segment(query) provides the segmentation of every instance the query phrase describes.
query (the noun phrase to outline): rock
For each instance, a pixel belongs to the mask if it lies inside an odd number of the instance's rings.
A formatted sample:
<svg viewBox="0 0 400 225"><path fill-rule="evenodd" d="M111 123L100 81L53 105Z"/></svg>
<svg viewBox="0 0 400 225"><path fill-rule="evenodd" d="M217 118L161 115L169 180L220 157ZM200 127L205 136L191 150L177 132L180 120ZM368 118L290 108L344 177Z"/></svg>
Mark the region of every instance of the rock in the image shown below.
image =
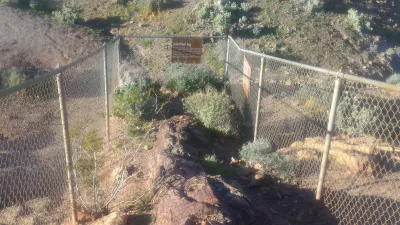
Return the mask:
<svg viewBox="0 0 400 225"><path fill-rule="evenodd" d="M77 214L77 220L81 223L92 221L93 221L93 217L89 214L85 212L78 211Z"/></svg>
<svg viewBox="0 0 400 225"><path fill-rule="evenodd" d="M239 164L239 160L233 157L231 157L230 164L231 166L235 166Z"/></svg>
<svg viewBox="0 0 400 225"><path fill-rule="evenodd" d="M254 165L254 169L259 170L261 170L263 168L261 164L257 163Z"/></svg>
<svg viewBox="0 0 400 225"><path fill-rule="evenodd" d="M215 195L214 196L213 191L211 187L208 182L206 177L198 176L200 177L193 177L186 181L184 185L184 189L187 196L199 202L207 203L208 204L215 205L219 202Z"/></svg>
<svg viewBox="0 0 400 225"><path fill-rule="evenodd" d="M400 151L400 148L391 145L387 143L384 143L372 137L360 137L356 138L340 137L334 137L331 144L330 155L330 160L339 165L346 167L348 171L354 174L361 172L374 175L378 171L384 168L388 171L395 169L396 165L395 165L386 159L395 158ZM313 160L317 161L321 158L325 143L324 138L307 138L303 141L294 143L289 147L280 149L277 151L285 155L289 158L300 160Z"/></svg>
<svg viewBox="0 0 400 225"><path fill-rule="evenodd" d="M146 145L142 148L145 150L149 150L149 147L150 146Z"/></svg>
<svg viewBox="0 0 400 225"><path fill-rule="evenodd" d="M127 225L128 215L125 214L120 212L114 212L94 222L92 225Z"/></svg>
<svg viewBox="0 0 400 225"><path fill-rule="evenodd" d="M264 182L264 178L263 176L259 174L254 174L256 175L252 175L250 181L249 187L257 187L261 186Z"/></svg>
<svg viewBox="0 0 400 225"><path fill-rule="evenodd" d="M169 225L202 224L212 225L221 224L233 224L232 221L237 221L241 224L249 224L249 221L254 221L254 215L249 204L238 189L225 183L222 178L207 176L204 171L201 165L197 163L202 152L193 145L191 141L187 141L178 137L187 137L191 139L199 136L189 132L195 128L195 121L191 118L187 116L175 116L169 120L169 122L162 125L158 131L156 142L151 150L153 159L149 159L149 166L154 169L150 171L149 185L153 185L153 194L152 203L157 216L154 225Z"/></svg>

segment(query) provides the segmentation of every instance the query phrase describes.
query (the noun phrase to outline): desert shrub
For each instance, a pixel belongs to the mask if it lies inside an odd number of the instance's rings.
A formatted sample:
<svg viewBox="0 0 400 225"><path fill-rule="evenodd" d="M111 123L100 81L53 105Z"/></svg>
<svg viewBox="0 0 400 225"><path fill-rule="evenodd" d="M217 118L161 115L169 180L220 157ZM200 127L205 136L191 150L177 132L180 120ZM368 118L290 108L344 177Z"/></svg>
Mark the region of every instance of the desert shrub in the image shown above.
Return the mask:
<svg viewBox="0 0 400 225"><path fill-rule="evenodd" d="M231 103L229 98L226 94L217 92L215 89L207 88L206 92L199 92L192 95L184 99L184 105L185 109L197 119L201 122L204 127L212 131L224 134L224 135L237 134L237 126L234 120L233 110L231 106Z"/></svg>
<svg viewBox="0 0 400 225"><path fill-rule="evenodd" d="M114 101L113 110L113 115L122 118L130 120L142 119L146 120L150 120L155 116L157 108L157 103L155 93L149 78L139 78L133 82L123 87L116 89L113 96Z"/></svg>
<svg viewBox="0 0 400 225"><path fill-rule="evenodd" d="M387 83L395 85L400 87L400 73L396 73L388 77L386 81Z"/></svg>
<svg viewBox="0 0 400 225"><path fill-rule="evenodd" d="M251 30L252 34L257 37L258 36L261 34L261 30L258 26L254 26Z"/></svg>
<svg viewBox="0 0 400 225"><path fill-rule="evenodd" d="M366 20L368 19L366 17L363 13L359 13L357 10L353 9L350 9L344 22L344 25L347 29L355 31L359 33L362 32L362 29L365 28L369 30L372 30L370 22Z"/></svg>
<svg viewBox="0 0 400 225"><path fill-rule="evenodd" d="M246 16L241 16L243 17L239 18L239 25L242 24L247 24L248 20Z"/></svg>
<svg viewBox="0 0 400 225"><path fill-rule="evenodd" d="M242 2L240 6L240 10L242 10L244 12L249 12L250 8L249 3L245 2Z"/></svg>
<svg viewBox="0 0 400 225"><path fill-rule="evenodd" d="M304 8L305 12L310 13L313 11L313 10L322 8L324 1L322 0L297 0L298 3Z"/></svg>
<svg viewBox="0 0 400 225"><path fill-rule="evenodd" d="M200 2L194 7L194 11L198 20L205 21L211 21L214 31L219 34L225 34L228 32L231 21L239 21L239 17L242 20L243 17L247 18L250 7L247 2L243 2L239 4L235 2L229 2L223 6L218 4L214 4L213 1L207 1L205 2Z"/></svg>
<svg viewBox="0 0 400 225"><path fill-rule="evenodd" d="M0 89L13 87L14 86L19 84L25 80L27 78L25 78L23 69L16 67L12 67L8 69L3 70L5 71L0 72Z"/></svg>
<svg viewBox="0 0 400 225"><path fill-rule="evenodd" d="M242 147L239 152L240 157L245 160L248 165L254 166L255 164L259 164L263 167L264 173L271 173L278 176L283 177L287 177L291 176L290 162L286 158L284 155L275 151L270 143L267 139L260 139L253 142L249 142Z"/></svg>
<svg viewBox="0 0 400 225"><path fill-rule="evenodd" d="M40 0L30 0L29 4L30 8L34 9L35 10L39 10L43 9L43 2Z"/></svg>
<svg viewBox="0 0 400 225"><path fill-rule="evenodd" d="M72 25L78 23L81 18L80 17L81 13L83 13L83 10L77 6L69 5L66 4L62 6L61 10L57 11L55 14L56 19L62 22L64 22Z"/></svg>
<svg viewBox="0 0 400 225"><path fill-rule="evenodd" d="M230 12L223 11L219 13L213 18L212 22L214 30L219 34L226 34L228 30L230 21L231 21L231 12Z"/></svg>
<svg viewBox="0 0 400 225"><path fill-rule="evenodd" d="M171 64L164 73L164 79L163 83L164 87L168 88L181 94L187 93L191 93L196 91L203 90L208 86L215 86L217 83L217 78L215 73L211 70L207 68L193 65L181 64Z"/></svg>
<svg viewBox="0 0 400 225"><path fill-rule="evenodd" d="M204 2L200 2L195 6L194 10L196 14L196 17L200 20L205 20L210 19L215 10L215 7L212 1L206 1Z"/></svg>
<svg viewBox="0 0 400 225"><path fill-rule="evenodd" d="M357 97L344 96L340 101L337 109L336 122L336 127L339 131L344 133L352 137L358 137L366 135L371 133L375 126L378 121L378 107L371 105L367 105L364 103Z"/></svg>

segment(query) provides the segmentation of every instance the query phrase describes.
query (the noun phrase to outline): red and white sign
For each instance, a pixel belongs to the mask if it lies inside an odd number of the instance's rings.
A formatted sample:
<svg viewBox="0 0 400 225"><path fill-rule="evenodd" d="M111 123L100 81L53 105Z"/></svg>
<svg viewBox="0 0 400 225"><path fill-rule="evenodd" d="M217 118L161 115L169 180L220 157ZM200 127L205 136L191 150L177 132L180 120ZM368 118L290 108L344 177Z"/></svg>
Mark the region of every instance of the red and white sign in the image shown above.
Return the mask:
<svg viewBox="0 0 400 225"><path fill-rule="evenodd" d="M251 73L251 67L246 57L247 56L244 56L243 71L243 81L242 86L245 93L248 98L249 98L250 90L250 79L252 74Z"/></svg>

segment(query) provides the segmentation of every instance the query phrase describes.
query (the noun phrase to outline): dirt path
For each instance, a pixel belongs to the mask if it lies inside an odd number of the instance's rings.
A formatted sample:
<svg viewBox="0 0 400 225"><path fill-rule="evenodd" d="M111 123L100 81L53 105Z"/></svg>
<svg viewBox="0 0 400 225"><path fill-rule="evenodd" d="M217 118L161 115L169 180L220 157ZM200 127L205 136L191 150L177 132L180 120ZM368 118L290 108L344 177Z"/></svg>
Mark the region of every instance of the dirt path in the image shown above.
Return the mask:
<svg viewBox="0 0 400 225"><path fill-rule="evenodd" d="M48 70L52 69L58 65L62 66L77 59L87 54L96 48L97 44L87 32L59 23L49 16L44 16L32 11L16 9L4 6L0 6L0 71L4 68L12 66L23 67L28 67L33 66L44 70Z"/></svg>

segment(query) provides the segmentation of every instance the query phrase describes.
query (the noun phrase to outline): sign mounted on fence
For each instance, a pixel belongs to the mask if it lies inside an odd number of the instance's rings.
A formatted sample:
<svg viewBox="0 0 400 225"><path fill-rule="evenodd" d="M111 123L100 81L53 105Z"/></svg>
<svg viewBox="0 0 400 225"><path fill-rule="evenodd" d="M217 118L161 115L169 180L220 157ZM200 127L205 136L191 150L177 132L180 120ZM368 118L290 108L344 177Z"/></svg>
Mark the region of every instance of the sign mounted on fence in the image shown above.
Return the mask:
<svg viewBox="0 0 400 225"><path fill-rule="evenodd" d="M172 53L171 62L176 63L200 64L201 62L202 55L203 39L199 38L173 38L172 41Z"/></svg>
<svg viewBox="0 0 400 225"><path fill-rule="evenodd" d="M246 57L247 56L244 56L243 71L243 81L242 86L245 93L248 98L249 98L250 90L250 79L252 74L251 73L251 67Z"/></svg>

